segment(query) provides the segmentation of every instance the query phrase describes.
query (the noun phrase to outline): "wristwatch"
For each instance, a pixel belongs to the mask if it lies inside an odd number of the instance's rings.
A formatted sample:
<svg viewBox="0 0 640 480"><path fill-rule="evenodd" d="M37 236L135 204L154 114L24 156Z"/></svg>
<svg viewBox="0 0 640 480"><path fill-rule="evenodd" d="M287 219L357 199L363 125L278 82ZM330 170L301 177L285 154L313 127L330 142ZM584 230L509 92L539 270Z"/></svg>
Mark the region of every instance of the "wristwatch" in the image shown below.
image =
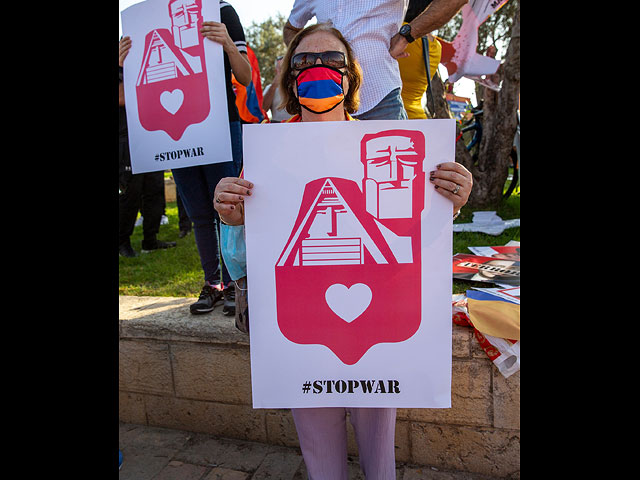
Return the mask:
<svg viewBox="0 0 640 480"><path fill-rule="evenodd" d="M411 32L411 26L408 24L404 24L400 29L398 33L405 38L408 42L408 43L412 43L415 39L412 37Z"/></svg>

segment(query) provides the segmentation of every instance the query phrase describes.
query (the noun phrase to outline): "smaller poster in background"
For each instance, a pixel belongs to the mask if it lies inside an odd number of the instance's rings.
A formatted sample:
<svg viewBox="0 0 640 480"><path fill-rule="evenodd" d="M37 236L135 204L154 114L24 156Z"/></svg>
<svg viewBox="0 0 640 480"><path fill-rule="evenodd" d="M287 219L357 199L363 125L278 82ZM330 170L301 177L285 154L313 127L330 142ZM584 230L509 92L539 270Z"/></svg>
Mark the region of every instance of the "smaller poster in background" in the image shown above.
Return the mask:
<svg viewBox="0 0 640 480"><path fill-rule="evenodd" d="M125 100L132 170L134 174L228 161L232 160L222 48L220 44L204 38L200 32L203 21L220 21L220 2L212 0L147 0L127 8L121 12L123 35L131 37L132 45L123 65Z"/></svg>

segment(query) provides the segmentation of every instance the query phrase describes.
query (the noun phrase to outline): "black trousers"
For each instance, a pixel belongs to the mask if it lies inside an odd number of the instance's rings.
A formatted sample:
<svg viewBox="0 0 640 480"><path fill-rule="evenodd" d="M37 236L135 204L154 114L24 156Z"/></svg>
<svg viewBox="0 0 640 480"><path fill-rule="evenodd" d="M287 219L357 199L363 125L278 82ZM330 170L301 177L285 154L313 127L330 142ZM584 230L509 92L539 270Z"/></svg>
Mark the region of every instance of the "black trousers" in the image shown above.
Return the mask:
<svg viewBox="0 0 640 480"><path fill-rule="evenodd" d="M128 144L121 138L120 144L119 199L119 246L129 244L139 210L143 217L143 235L142 248L153 248L156 241L164 208L164 171L134 174L130 170Z"/></svg>

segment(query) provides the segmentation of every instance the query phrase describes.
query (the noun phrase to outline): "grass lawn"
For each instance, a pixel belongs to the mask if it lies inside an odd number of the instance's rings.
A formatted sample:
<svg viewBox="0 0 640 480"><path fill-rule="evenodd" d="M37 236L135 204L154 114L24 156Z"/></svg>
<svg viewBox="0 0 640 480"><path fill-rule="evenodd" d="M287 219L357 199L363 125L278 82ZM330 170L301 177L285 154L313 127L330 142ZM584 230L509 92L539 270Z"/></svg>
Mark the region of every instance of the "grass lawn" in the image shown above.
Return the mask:
<svg viewBox="0 0 640 480"><path fill-rule="evenodd" d="M203 274L195 241L192 233L181 239L179 237L177 206L175 202L167 202L165 213L169 219L169 225L160 225L159 239L165 241L177 241L177 247L164 250L159 250L141 254L142 226L135 227L131 240L132 247L140 254L135 258L119 257L119 295L156 296L198 296L203 285Z"/></svg>
<svg viewBox="0 0 640 480"><path fill-rule="evenodd" d="M119 257L119 295L157 296L197 297L204 283L203 274L193 233L182 239L178 238L178 213L176 203L168 202L166 208L169 224L160 226L159 240L176 241L178 247L155 251L145 254L141 253L135 258ZM503 245L512 240L520 241L520 227L506 229L500 236L471 232L453 233L453 253L470 253L467 246L496 246ZM497 209L497 214L504 220L520 218L520 194L518 189L512 196ZM472 286L491 287L491 283L453 280L453 293L462 293ZM142 226L135 228L131 241L133 247L137 252L141 250ZM466 206L454 223L466 223L471 222L473 214Z"/></svg>

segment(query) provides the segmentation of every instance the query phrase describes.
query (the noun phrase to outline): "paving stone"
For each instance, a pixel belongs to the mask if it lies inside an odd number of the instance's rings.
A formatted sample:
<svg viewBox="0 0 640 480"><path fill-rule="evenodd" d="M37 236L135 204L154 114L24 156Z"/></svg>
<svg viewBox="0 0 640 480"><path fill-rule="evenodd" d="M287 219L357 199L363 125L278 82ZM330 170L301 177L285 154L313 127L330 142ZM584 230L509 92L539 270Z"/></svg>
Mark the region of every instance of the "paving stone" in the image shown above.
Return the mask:
<svg viewBox="0 0 640 480"><path fill-rule="evenodd" d="M121 424L119 430L119 441L121 449L128 446L132 446L142 448L147 447L155 449L160 449L179 450L183 448L194 434L190 432L183 431L164 428L129 424Z"/></svg>
<svg viewBox="0 0 640 480"><path fill-rule="evenodd" d="M218 438L205 434L195 434L181 451L176 455L175 459L183 462L206 466L219 467L246 472L252 472L256 470L272 447L268 445L231 439Z"/></svg>
<svg viewBox="0 0 640 480"><path fill-rule="evenodd" d="M156 480L200 480L206 472L208 468L203 466L188 464L177 461L170 461L166 467L153 479Z"/></svg>
<svg viewBox="0 0 640 480"><path fill-rule="evenodd" d="M267 479L282 480L293 480L303 460L301 455L289 448L275 448L266 455L257 470L251 478L253 480L263 480Z"/></svg>
<svg viewBox="0 0 640 480"><path fill-rule="evenodd" d="M123 454L123 462L122 467L119 472L119 480L153 480L166 467L177 450L163 450L161 451L149 446L137 447L133 446L121 447Z"/></svg>
<svg viewBox="0 0 640 480"><path fill-rule="evenodd" d="M247 480L250 478L250 474L243 472L235 470L228 469L220 467L216 467L202 480Z"/></svg>
<svg viewBox="0 0 640 480"><path fill-rule="evenodd" d="M207 434L121 423L119 427L120 436L119 443L124 456L123 465L119 475L120 480L308 480L306 466L298 448L270 445L232 439L221 438ZM497 480L498 477L463 472L445 471L432 467L418 466L397 462L396 480ZM349 455L348 462L349 480L365 480L356 457ZM520 479L518 474L508 478Z"/></svg>
<svg viewBox="0 0 640 480"><path fill-rule="evenodd" d="M488 477L483 475L464 472L449 472L441 471L435 468L431 467L405 466L402 480L496 480L492 477Z"/></svg>

